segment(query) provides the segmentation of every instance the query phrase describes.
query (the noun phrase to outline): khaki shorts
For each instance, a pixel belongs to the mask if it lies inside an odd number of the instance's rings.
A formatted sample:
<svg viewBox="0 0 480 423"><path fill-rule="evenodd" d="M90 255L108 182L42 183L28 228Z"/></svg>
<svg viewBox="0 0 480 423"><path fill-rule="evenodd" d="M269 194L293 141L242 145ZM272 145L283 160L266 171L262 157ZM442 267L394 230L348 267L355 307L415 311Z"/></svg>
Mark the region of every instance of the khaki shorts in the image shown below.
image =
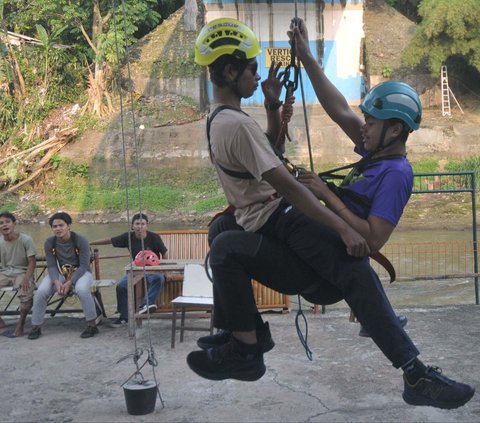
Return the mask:
<svg viewBox="0 0 480 423"><path fill-rule="evenodd" d="M29 288L26 293L20 289L24 276L24 274L18 275L11 275L7 276L0 273L0 288L7 287L11 286L16 291L21 304L26 304L30 306L32 305L35 285L34 287L33 279L30 281Z"/></svg>

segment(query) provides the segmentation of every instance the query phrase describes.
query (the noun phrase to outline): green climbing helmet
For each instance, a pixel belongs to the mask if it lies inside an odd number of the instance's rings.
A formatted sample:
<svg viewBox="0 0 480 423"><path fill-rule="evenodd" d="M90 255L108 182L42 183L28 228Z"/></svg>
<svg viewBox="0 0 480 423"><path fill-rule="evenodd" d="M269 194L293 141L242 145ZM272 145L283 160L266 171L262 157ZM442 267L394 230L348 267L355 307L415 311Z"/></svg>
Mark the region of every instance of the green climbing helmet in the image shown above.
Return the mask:
<svg viewBox="0 0 480 423"><path fill-rule="evenodd" d="M252 59L262 52L257 38L251 29L243 23L233 18L220 18L211 21L204 26L197 37L195 45L195 62L200 65L207 66L211 64L220 57L227 54L232 55L240 59Z"/></svg>
<svg viewBox="0 0 480 423"><path fill-rule="evenodd" d="M420 125L422 114L422 106L418 94L412 87L405 83L397 81L386 81L375 86L367 93L359 108L365 113L372 116L377 119L384 120L396 118L403 121L410 129L410 131L417 130Z"/></svg>

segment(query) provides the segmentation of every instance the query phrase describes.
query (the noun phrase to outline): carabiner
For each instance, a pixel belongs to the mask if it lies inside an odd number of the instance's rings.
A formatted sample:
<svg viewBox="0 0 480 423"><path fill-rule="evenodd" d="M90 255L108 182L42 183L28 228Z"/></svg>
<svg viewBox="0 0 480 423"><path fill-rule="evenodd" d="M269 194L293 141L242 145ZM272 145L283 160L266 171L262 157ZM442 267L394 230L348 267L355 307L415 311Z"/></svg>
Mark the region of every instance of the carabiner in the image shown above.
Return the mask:
<svg viewBox="0 0 480 423"><path fill-rule="evenodd" d="M286 89L291 88L292 93L297 89L298 85L298 66L294 64L291 64L287 65L284 72L283 81L283 85ZM290 79L290 75L293 68L293 80Z"/></svg>

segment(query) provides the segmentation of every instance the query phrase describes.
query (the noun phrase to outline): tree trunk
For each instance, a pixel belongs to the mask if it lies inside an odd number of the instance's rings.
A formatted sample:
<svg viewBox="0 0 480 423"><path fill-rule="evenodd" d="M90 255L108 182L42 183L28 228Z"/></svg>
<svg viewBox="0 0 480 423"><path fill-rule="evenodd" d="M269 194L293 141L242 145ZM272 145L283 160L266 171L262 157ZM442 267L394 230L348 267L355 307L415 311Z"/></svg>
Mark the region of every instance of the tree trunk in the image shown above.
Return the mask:
<svg viewBox="0 0 480 423"><path fill-rule="evenodd" d="M185 1L184 24L187 31L196 31L196 21L198 13L198 6L196 0L185 0Z"/></svg>
<svg viewBox="0 0 480 423"><path fill-rule="evenodd" d="M89 73L89 77L88 100L83 109L83 112L87 110L98 116L103 116L114 111L110 95L107 90L106 84L105 69L104 63L98 60L99 53L101 49L100 43L104 22L110 18L110 14L104 18L102 17L98 0L93 0L93 18L91 39L82 29L83 34L87 39L92 47L96 55L95 64L93 71ZM96 43L97 44L93 44L92 40Z"/></svg>

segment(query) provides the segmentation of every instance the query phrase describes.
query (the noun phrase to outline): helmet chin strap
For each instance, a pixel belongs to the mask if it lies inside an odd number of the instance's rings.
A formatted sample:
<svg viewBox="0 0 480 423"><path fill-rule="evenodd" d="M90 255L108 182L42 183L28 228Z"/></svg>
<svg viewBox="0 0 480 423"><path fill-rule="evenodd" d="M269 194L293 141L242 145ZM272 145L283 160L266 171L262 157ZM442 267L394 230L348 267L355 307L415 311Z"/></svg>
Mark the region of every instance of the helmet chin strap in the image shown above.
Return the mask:
<svg viewBox="0 0 480 423"><path fill-rule="evenodd" d="M394 139L387 145L385 145L385 139L386 133L388 129L388 125L386 120L383 121L382 131L380 137L380 141L378 146L373 152L369 153L369 156L372 157L386 148L391 146L398 141L399 137L398 137Z"/></svg>

